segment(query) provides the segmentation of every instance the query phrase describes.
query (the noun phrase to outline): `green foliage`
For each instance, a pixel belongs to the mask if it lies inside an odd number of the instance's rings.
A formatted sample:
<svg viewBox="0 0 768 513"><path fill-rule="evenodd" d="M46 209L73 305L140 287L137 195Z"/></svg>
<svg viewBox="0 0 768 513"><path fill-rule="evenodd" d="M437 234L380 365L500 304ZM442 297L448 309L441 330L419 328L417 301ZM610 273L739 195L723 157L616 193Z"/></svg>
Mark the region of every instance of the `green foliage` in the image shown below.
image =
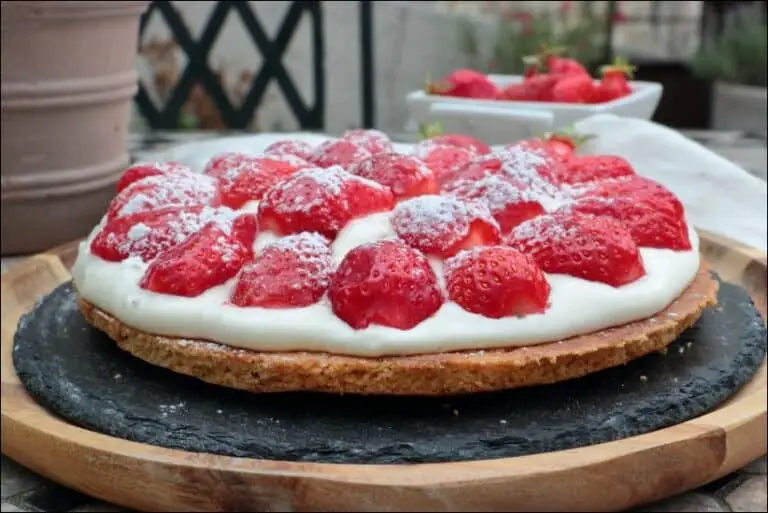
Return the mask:
<svg viewBox="0 0 768 513"><path fill-rule="evenodd" d="M483 62L480 56L477 28L473 23L467 20L462 21L459 28L462 42L461 48L464 53L474 58L473 66L480 71L507 74L521 74L525 67L523 58L537 53L544 47L567 47L567 55L580 61L589 69L595 70L601 63L606 40L608 23L606 9L596 9L593 2L579 2L580 8L577 13L558 10L546 10L539 13L532 13L525 11L511 11L499 13L490 62Z"/></svg>
<svg viewBox="0 0 768 513"><path fill-rule="evenodd" d="M737 84L766 87L766 47L768 43L768 36L765 23L759 15L757 16L745 16L729 20L720 36L708 44L703 45L690 62L693 73L699 77L708 80L716 80Z"/></svg>

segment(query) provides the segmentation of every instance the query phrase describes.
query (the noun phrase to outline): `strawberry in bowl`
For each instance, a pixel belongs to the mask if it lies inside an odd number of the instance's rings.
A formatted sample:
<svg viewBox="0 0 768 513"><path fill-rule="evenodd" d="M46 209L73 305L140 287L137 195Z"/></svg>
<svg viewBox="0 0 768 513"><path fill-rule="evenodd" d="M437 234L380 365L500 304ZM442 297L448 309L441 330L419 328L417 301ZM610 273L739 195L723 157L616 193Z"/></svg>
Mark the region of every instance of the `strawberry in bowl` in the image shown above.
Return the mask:
<svg viewBox="0 0 768 513"><path fill-rule="evenodd" d="M485 74L475 70L460 69L437 81L428 83L425 88L407 93L406 99L412 124L427 125L437 121L491 144L503 144L539 133L570 125L597 113L609 113L631 118L650 119L661 99L662 87L659 83L631 80L635 68L622 58L600 69L599 76L592 76L581 63L551 50L546 50L539 54L526 59L527 68L523 75L507 75Z"/></svg>

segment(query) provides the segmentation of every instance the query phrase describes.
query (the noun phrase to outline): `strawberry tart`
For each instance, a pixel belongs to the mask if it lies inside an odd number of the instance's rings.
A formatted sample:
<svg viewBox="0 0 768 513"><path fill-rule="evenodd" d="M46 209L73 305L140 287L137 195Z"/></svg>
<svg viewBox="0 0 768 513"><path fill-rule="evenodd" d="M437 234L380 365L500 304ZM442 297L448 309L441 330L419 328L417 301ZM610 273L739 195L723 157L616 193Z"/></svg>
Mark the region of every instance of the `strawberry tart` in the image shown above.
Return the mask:
<svg viewBox="0 0 768 513"><path fill-rule="evenodd" d="M125 171L104 217L82 244L72 272L81 311L90 324L107 333L123 349L148 362L216 384L256 392L309 390L338 393L442 395L487 391L558 382L622 364L668 346L715 301L717 286L699 255L697 233L688 225L680 199L661 185L636 174L631 164L619 156L579 154L566 136L527 140L493 149L469 136L446 134L422 141L407 153L398 153L386 135L374 130L355 130L316 146L288 139L271 145L258 155L227 153L212 158L201 174L175 162L135 165Z"/></svg>

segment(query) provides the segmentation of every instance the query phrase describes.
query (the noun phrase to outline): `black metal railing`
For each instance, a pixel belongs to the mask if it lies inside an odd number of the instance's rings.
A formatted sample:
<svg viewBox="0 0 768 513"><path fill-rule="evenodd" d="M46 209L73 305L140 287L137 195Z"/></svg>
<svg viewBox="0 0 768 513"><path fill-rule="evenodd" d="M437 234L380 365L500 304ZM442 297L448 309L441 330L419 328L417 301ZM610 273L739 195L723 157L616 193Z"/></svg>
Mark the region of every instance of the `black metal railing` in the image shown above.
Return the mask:
<svg viewBox="0 0 768 513"><path fill-rule="evenodd" d="M170 91L163 105L155 105L146 86L140 82L136 102L140 112L152 129L174 129L179 127L183 107L197 83L203 87L227 128L238 130L247 128L262 101L269 83L276 82L300 128L304 130L322 130L325 126L325 44L323 26L323 7L320 1L292 1L273 40L269 38L258 15L258 3L245 1L222 1L216 2L199 38L195 39L172 1L158 0L152 2L142 18L140 28L140 41L146 30L148 19L156 12L164 19L175 41L186 56L187 65ZM208 57L228 17L234 15L239 16L245 26L256 51L262 55L262 66L254 75L240 105L233 105L216 73L208 64ZM375 121L372 2L359 1L362 117L361 126L372 127ZM282 62L284 54L305 15L311 22L313 102L303 100L290 74Z"/></svg>

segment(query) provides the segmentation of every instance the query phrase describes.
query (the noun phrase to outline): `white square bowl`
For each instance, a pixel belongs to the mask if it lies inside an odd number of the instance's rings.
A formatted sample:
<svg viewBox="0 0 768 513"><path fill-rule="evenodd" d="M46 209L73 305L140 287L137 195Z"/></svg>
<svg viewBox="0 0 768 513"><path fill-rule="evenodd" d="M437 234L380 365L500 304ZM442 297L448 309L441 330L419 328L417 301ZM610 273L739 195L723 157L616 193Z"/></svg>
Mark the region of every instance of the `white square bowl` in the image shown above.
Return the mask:
<svg viewBox="0 0 768 513"><path fill-rule="evenodd" d="M505 144L541 133L565 127L595 114L608 113L630 118L650 119L658 106L663 90L662 85L654 82L629 81L633 92L629 95L603 104L582 104L468 99L426 94L423 90L413 91L405 95L411 123L421 123L440 122L447 132L464 133L478 138L490 144ZM523 77L518 75L488 75L500 87L521 82Z"/></svg>

